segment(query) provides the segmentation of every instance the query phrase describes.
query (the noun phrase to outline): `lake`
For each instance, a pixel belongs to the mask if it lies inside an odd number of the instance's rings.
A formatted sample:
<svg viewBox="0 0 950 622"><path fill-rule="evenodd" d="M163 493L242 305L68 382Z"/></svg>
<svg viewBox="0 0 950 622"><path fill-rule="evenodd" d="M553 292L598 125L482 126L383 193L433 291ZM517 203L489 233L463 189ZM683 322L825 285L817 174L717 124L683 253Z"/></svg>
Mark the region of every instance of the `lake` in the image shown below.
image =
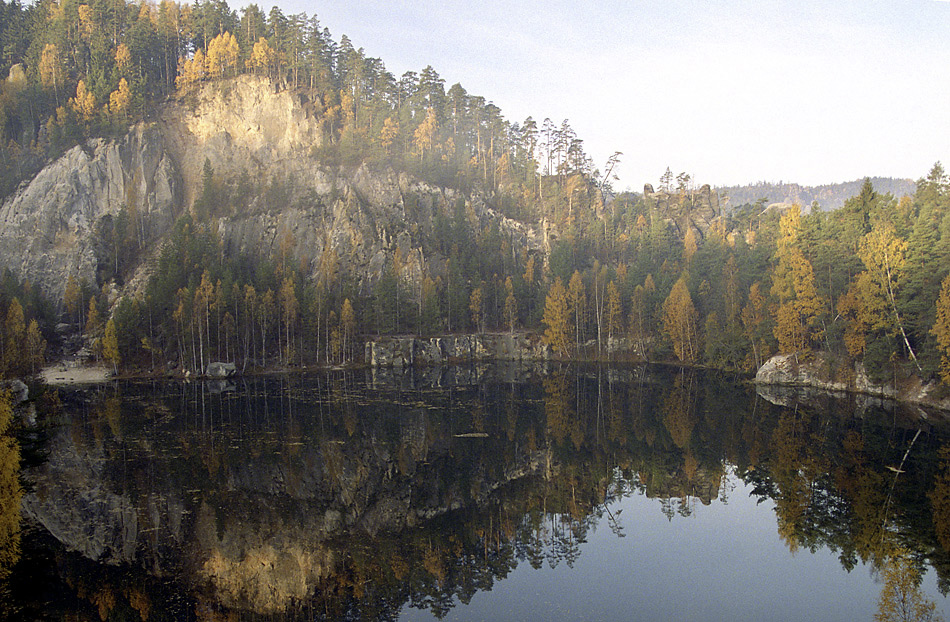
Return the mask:
<svg viewBox="0 0 950 622"><path fill-rule="evenodd" d="M752 385L724 375L659 367L494 367L342 372L201 382L124 382L58 392L45 400L53 423L29 435L25 450L22 552L2 593L2 615L12 619L135 620L657 620L870 620L893 588L934 603L937 615L950 616L950 428L944 415L861 398L772 390L759 395Z"/></svg>

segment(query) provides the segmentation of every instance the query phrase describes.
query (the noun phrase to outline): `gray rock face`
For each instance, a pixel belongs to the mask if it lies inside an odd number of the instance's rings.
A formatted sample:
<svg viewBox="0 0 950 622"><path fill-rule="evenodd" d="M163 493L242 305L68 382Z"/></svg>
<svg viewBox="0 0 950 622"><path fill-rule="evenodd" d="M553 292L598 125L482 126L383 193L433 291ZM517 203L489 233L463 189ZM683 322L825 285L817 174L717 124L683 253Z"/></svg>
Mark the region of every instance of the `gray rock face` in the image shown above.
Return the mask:
<svg viewBox="0 0 950 622"><path fill-rule="evenodd" d="M551 358L550 347L541 343L538 339L524 334L478 334L427 338L411 337L384 337L365 343L365 361L373 367L406 367L414 365L438 365L445 362L527 361L545 361Z"/></svg>
<svg viewBox="0 0 950 622"><path fill-rule="evenodd" d="M830 391L842 392L853 390L853 374L851 369L844 370L845 380L840 379L842 374L834 374L832 370L832 361L819 355L809 360L802 360L797 354L775 355L763 364L757 372L755 380L756 384L788 386L807 386Z"/></svg>
<svg viewBox="0 0 950 622"><path fill-rule="evenodd" d="M876 385L869 378L862 364L846 367L840 362L820 353L808 361L803 361L795 354L773 356L761 366L756 375L755 382L760 385L759 393L771 402L782 405L791 403L791 394L786 390L775 390L775 387L783 388L794 387L833 393L853 393L865 396L872 400L893 400L936 407L945 410L950 410L950 399L934 397L940 393L938 385L914 380L905 381L898 387L891 385Z"/></svg>
<svg viewBox="0 0 950 622"><path fill-rule="evenodd" d="M248 179L257 190L248 205L216 221L226 252L271 258L289 240L294 258L315 278L323 265L355 279L361 289L371 288L399 251L406 282L416 285L425 273L435 278L446 273L446 261L423 250L423 240L433 234L436 213L450 209L459 197L455 191L432 186L404 174L363 166L348 170L325 166L316 153L322 139L320 116L314 104L293 91L278 91L270 80L249 75L209 84L165 106L155 122L136 125L125 137L115 141L96 139L70 150L0 203L0 261L55 300L61 301L68 275L96 284L97 267L109 261L107 245L97 242L97 229L125 208L141 219L140 233L146 246L125 293L139 291L148 278L150 262L176 218L190 211L200 190L204 162L208 160L221 182ZM475 228L495 221L517 249L543 250L547 235L491 211L482 196L465 197L466 212ZM278 193L262 192L265 187L280 188Z"/></svg>
<svg viewBox="0 0 950 622"><path fill-rule="evenodd" d="M697 189L692 190L685 199L677 192L668 192L662 188L656 192L651 184L644 184L644 198L647 203L657 209L661 214L665 214L668 221L673 226L678 229L680 235L684 235L689 228L699 233L701 237L705 237L711 226L721 215L721 210L718 193L712 191L708 183ZM687 209L687 205L692 206Z"/></svg>
<svg viewBox="0 0 950 622"><path fill-rule="evenodd" d="M72 149L5 200L0 207L0 259L22 278L28 279L56 300L61 298L68 275L95 283L97 267L104 257L97 241L97 228L105 218L115 218L124 206L134 208L143 222L142 229L147 237L155 236L171 226L179 199L180 184L174 167L164 148L163 135L155 127L139 124L121 140L112 142L97 139Z"/></svg>

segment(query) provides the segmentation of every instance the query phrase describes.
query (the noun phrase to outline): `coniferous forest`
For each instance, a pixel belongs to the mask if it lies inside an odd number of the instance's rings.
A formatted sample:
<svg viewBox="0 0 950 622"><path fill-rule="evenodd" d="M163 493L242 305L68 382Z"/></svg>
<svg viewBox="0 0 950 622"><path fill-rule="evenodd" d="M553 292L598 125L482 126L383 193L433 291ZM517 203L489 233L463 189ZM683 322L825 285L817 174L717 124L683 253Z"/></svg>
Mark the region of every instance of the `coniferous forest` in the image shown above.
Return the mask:
<svg viewBox="0 0 950 622"><path fill-rule="evenodd" d="M336 39L315 17L250 6L235 10L222 1L133 3L122 0L45 0L29 5L0 0L0 194L4 198L66 150L91 138L118 138L138 122L148 122L170 98L184 99L203 85L254 73L297 95L319 114L324 139L313 151L328 169L392 170L455 193L461 199L439 211L421 244L448 260L443 274L408 274L405 249L396 248L373 288L359 286L324 255L317 279L300 269L293 235L281 237L278 253L265 261L225 250L214 223L259 199L280 206L290 194L281 182L222 176L206 161L197 198L168 233L145 286L134 291L125 285L145 257L139 214L129 208L99 227L108 257L92 282L67 279L59 296L46 296L8 271L0 285L2 368L7 375L34 373L52 352L80 336L98 357L117 370L158 370L174 360L180 369L201 370L211 360L230 360L251 367L349 363L359 359L364 338L371 335L525 331L541 335L557 357L670 361L752 372L775 353L828 354L844 368L861 361L875 382L912 377L950 379L950 181L939 162L919 180L913 197L879 193L869 180L842 208L827 213L807 206L773 210L751 202L725 211L688 174L667 171L645 193L617 192L610 184L622 153L595 164L567 121L508 120L490 100L444 82L432 65L397 77L343 35ZM474 195L505 219L558 232L544 253L517 249L496 224L472 218L464 198Z"/></svg>

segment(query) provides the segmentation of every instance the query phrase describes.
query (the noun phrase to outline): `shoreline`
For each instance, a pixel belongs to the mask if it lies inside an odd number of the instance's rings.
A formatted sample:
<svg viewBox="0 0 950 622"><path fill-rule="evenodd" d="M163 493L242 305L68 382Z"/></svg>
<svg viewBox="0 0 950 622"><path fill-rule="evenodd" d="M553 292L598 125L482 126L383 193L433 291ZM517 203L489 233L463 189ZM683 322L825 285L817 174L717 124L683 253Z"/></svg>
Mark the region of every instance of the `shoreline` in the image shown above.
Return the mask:
<svg viewBox="0 0 950 622"><path fill-rule="evenodd" d="M164 371L133 370L125 373L112 374L112 368L102 365L83 366L67 360L57 362L42 369L38 377L44 384L54 387L93 385L122 380L157 380L186 381L227 380L242 377L254 377L289 374L301 374L376 369L391 372L404 372L411 369L423 370L438 367L459 367L484 364L515 363L527 365L566 365L585 366L594 365L620 368L645 365L670 367L735 375L754 386L771 387L797 392L819 392L836 396L862 396L893 403L935 409L950 415L950 399L932 383L918 382L913 390L897 391L890 387L873 386L864 376L858 383L852 376L848 382L832 381L813 364L790 365L788 360L795 355L775 355L754 373L723 369L701 365L686 365L677 361L655 361L625 357L560 358L556 357L522 358L513 359L489 357L481 358L447 357L436 361L418 357L409 364L398 364L390 358L390 365L373 365L364 361L330 365L313 365L293 367L279 366L256 367L228 376L222 376Z"/></svg>

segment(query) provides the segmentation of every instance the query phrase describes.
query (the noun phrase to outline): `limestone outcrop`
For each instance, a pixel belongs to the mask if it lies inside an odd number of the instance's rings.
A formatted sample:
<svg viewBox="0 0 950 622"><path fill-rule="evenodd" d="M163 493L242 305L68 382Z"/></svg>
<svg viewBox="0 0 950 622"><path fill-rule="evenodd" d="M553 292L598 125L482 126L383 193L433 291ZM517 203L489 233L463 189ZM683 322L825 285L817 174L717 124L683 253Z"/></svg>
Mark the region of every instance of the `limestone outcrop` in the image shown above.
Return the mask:
<svg viewBox="0 0 950 622"><path fill-rule="evenodd" d="M408 336L382 337L366 343L364 359L369 366L382 368L439 365L445 363L468 363L494 361L545 361L551 359L551 349L534 335L524 334L493 333L432 337L428 338Z"/></svg>
<svg viewBox="0 0 950 622"><path fill-rule="evenodd" d="M757 372L755 381L762 396L777 404L788 405L794 397L788 389L804 389L805 393L817 391L835 394L856 394L864 399L881 400L892 400L934 407L944 410L950 410L950 399L943 397L936 384L923 382L914 376L896 386L892 383L882 385L873 383L861 363L851 365L822 353L817 353L806 360L796 354L775 355L764 363Z"/></svg>
<svg viewBox="0 0 950 622"><path fill-rule="evenodd" d="M94 284L100 263L108 261L109 249L103 247L100 228L118 216L123 207L135 208L140 219L143 237L154 238L169 229L181 204L181 184L177 169L165 148L163 134L154 126L139 124L119 141L97 139L71 149L4 200L0 208L0 261L22 279L27 279L54 299L61 298L68 275Z"/></svg>
<svg viewBox="0 0 950 622"><path fill-rule="evenodd" d="M93 139L68 151L0 202L0 262L55 301L61 301L68 276L100 286L114 260L114 248L103 239L122 211L134 220L141 249L133 262L134 273L113 284L116 290L141 291L157 253L176 218L191 211L201 192L204 163L210 163L216 180L230 188L242 181L252 189L241 205L230 205L215 221L226 253L245 253L256 258L272 258L287 244L293 259L315 278L326 264L353 278L363 292L372 287L399 251L406 281L413 285L425 272L435 278L447 272L446 260L431 250L437 212L447 213L462 201L472 225L481 228L494 222L516 249L543 250L546 233L497 214L478 193L462 196L452 189L437 187L386 167L329 165L321 155L322 134L319 103L291 90L278 90L271 81L251 74L209 84L166 104L153 121L139 123L117 140ZM328 252L332 261L322 261Z"/></svg>
<svg viewBox="0 0 950 622"><path fill-rule="evenodd" d="M645 184L643 194L644 200L648 206L655 209L666 218L669 223L678 230L679 236L683 237L689 228L699 233L700 237L705 237L713 224L722 214L718 192L714 192L708 184L704 184L700 188L687 191L683 193L663 189L655 190L651 184Z"/></svg>

